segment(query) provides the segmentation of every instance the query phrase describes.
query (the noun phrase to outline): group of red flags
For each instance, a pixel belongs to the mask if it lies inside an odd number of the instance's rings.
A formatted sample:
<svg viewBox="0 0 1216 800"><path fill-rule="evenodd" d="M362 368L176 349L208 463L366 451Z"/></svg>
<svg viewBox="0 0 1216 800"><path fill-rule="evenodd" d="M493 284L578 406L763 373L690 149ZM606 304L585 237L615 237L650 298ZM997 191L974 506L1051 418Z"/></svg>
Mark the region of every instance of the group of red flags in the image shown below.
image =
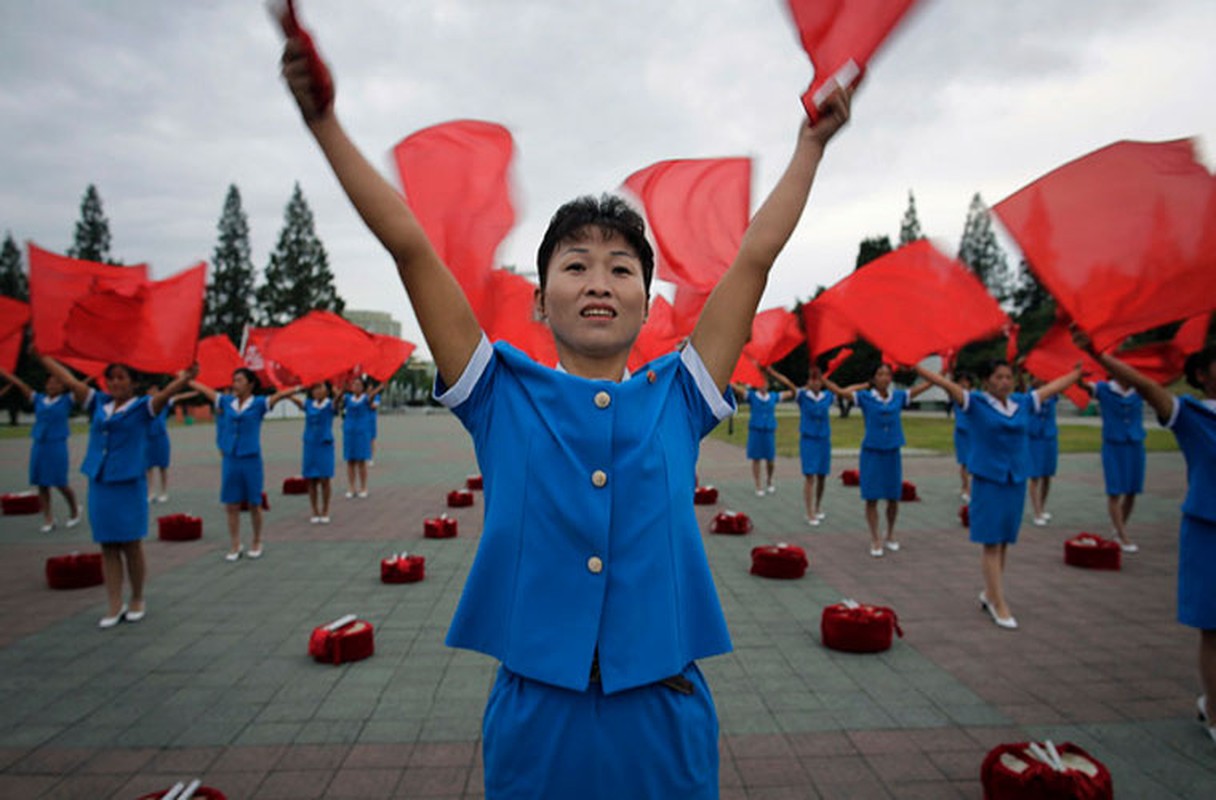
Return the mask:
<svg viewBox="0 0 1216 800"><path fill-rule="evenodd" d="M1126 353L1131 361L1162 381L1178 377L1184 352L1202 346L1216 299L1216 179L1196 160L1192 142L1119 142L1068 163L1009 196L992 211L1023 252L1031 271L1056 300L1061 319L1024 358L1028 370L1048 380L1081 359L1067 334L1068 322L1087 332L1099 349L1115 349L1131 334L1186 320L1175 340ZM377 377L390 375L414 347L407 342L368 334L327 312L315 312L281 329L251 329L242 354L220 336L196 342L204 274L201 264L164 281L150 281L144 265L118 269L66 259L30 246L34 334L37 348L87 372L112 359L151 371L173 371L198 356L206 378L220 385L234 366L251 362L275 385L326 379L355 368ZM921 239L869 263L803 306L801 317L779 307L758 313L733 379L755 384L765 382L758 368L780 360L805 340L811 358L837 350L831 369L850 353L846 346L862 338L879 348L887 362L909 366L934 353L948 357L970 342L1007 334L1016 353L1016 332L1008 317L967 266ZM452 270L489 338L511 342L544 364L557 362L551 334L533 315L535 285L522 275L494 266L496 249L516 222L508 179L515 147L509 130L491 122L462 120L426 128L402 140L392 151L406 198L443 262ZM655 245L657 277L674 285L673 300L656 295L629 360L632 369L670 350L689 335L709 294L735 257L750 215L751 160L746 158L665 160L628 175L621 187L643 207ZM855 88L880 45L915 6L916 0L787 0L791 16L815 73L802 101L811 120L835 87ZM0 360L12 349L12 331L23 328L20 310L0 305Z"/></svg>

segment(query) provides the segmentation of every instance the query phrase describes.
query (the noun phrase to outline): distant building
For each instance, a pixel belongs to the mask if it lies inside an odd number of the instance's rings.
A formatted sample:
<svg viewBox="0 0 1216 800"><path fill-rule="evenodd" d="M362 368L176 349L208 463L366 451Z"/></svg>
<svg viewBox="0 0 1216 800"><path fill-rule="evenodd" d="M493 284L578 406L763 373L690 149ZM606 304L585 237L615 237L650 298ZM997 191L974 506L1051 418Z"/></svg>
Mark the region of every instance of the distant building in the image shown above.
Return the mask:
<svg viewBox="0 0 1216 800"><path fill-rule="evenodd" d="M343 315L346 320L372 333L391 336L401 338L401 323L393 319L391 315L387 312L367 310L351 310L347 309Z"/></svg>

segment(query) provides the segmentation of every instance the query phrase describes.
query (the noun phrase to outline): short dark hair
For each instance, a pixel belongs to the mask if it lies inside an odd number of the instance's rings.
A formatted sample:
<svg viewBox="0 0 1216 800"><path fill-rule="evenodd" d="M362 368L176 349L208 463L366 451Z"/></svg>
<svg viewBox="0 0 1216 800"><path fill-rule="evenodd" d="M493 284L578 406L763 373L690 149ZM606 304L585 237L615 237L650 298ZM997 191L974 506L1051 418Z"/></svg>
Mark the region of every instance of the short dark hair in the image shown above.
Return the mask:
<svg viewBox="0 0 1216 800"><path fill-rule="evenodd" d="M583 196L562 205L552 217L537 252L537 264L540 288L545 289L549 262L558 245L565 241L580 240L591 227L597 229L604 235L619 234L633 249L641 262L645 289L649 293L654 267L653 251L645 236L645 222L641 215L619 196L604 194L597 198L589 195Z"/></svg>
<svg viewBox="0 0 1216 800"><path fill-rule="evenodd" d="M1209 370L1212 364L1216 359L1216 345L1209 346L1188 356L1184 364L1184 373L1187 383L1194 388L1199 389L1204 388L1199 378L1200 374Z"/></svg>
<svg viewBox="0 0 1216 800"><path fill-rule="evenodd" d="M260 388L260 381L256 373L251 369L247 367L239 367L233 370L233 375L240 374L244 375L251 385L254 392L257 392Z"/></svg>
<svg viewBox="0 0 1216 800"><path fill-rule="evenodd" d="M991 377L994 372L999 368L1003 366L1009 368L1012 372L1012 367L1008 360L1002 358L998 358L990 361L985 364L980 372L980 379L985 380Z"/></svg>

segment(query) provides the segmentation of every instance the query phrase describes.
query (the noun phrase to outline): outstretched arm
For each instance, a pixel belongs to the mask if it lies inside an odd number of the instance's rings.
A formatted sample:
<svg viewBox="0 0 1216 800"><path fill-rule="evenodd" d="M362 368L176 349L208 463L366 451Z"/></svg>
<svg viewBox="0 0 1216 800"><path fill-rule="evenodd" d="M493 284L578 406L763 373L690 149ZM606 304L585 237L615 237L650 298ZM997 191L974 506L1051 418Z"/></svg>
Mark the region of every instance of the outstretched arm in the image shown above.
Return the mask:
<svg viewBox="0 0 1216 800"><path fill-rule="evenodd" d="M691 336L692 343L719 389L725 388L742 349L750 334L751 324L774 262L794 230L805 206L817 169L829 140L846 122L849 115L850 93L838 89L824 105L821 120L813 125L803 120L793 156L783 175L750 222L734 261L711 294Z"/></svg>
<svg viewBox="0 0 1216 800"><path fill-rule="evenodd" d="M913 385L908 391L910 400L917 397L929 388L932 384L927 382L923 382Z"/></svg>
<svg viewBox="0 0 1216 800"><path fill-rule="evenodd" d="M304 391L304 387L300 385L285 388L271 395L267 400L267 405L268 409L272 409L282 399L291 397L296 394ZM298 406L302 404L297 401Z"/></svg>
<svg viewBox="0 0 1216 800"><path fill-rule="evenodd" d="M74 373L65 366L50 356L40 355L39 357L46 370L60 379L71 393L77 405L83 405L86 401L91 390L87 384L76 377Z"/></svg>
<svg viewBox="0 0 1216 800"><path fill-rule="evenodd" d="M965 402L966 392L962 387L943 375L933 372L918 364L914 368L918 375L928 383L919 385L922 391L930 385L937 385L947 392L951 399L958 407L962 408Z"/></svg>
<svg viewBox="0 0 1216 800"><path fill-rule="evenodd" d="M198 374L198 365L194 364L190 367L179 372L175 379L153 395L150 402L152 414L159 414L173 396L186 386Z"/></svg>
<svg viewBox="0 0 1216 800"><path fill-rule="evenodd" d="M799 387L795 384L786 376L770 365L764 369L768 374L788 389L790 397L795 396Z"/></svg>
<svg viewBox="0 0 1216 800"><path fill-rule="evenodd" d="M448 385L454 384L463 372L482 335L480 327L458 283L433 249L423 229L402 197L367 160L350 139L338 121L332 103L321 109L317 108L314 89L315 76L309 66L304 43L298 38L288 38L282 57L282 73L312 134L346 194L369 229L391 255L441 376Z"/></svg>
<svg viewBox="0 0 1216 800"><path fill-rule="evenodd" d="M1045 400L1065 390L1079 381L1082 373L1082 365L1079 361L1072 370L1041 386L1034 390L1040 401Z"/></svg>
<svg viewBox="0 0 1216 800"><path fill-rule="evenodd" d="M217 400L219 393L214 389L192 378L189 382L189 386L207 399L209 403L214 406Z"/></svg>
<svg viewBox="0 0 1216 800"><path fill-rule="evenodd" d="M1172 413L1176 399L1174 395L1159 384L1134 368L1111 355L1095 352L1091 341L1086 334L1074 327L1072 331L1074 343L1101 364L1107 371L1121 382L1134 387L1162 420L1168 419Z"/></svg>
<svg viewBox="0 0 1216 800"><path fill-rule="evenodd" d="M12 387L16 387L25 397L28 402L32 401L34 392L31 387L14 374L0 367L0 378L6 380L11 385L5 387L5 391Z"/></svg>
<svg viewBox="0 0 1216 800"><path fill-rule="evenodd" d="M868 388L870 384L867 382L856 383L845 387L841 387L829 378L825 377L824 381L826 386L835 394L855 403L855 393Z"/></svg>

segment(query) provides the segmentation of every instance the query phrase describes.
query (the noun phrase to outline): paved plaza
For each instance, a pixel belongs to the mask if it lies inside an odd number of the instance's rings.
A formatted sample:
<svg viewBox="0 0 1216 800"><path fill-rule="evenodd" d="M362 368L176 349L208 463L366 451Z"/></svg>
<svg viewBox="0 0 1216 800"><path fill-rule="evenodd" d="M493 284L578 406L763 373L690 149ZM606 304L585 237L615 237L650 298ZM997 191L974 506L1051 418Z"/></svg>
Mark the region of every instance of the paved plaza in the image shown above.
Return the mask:
<svg viewBox="0 0 1216 800"><path fill-rule="evenodd" d="M263 435L270 502L264 558L227 564L224 513L218 502L219 462L210 425L174 426L170 500L151 513L192 512L205 520L201 541L177 543L146 541L150 569L146 620L101 632L102 588L55 592L46 587L43 562L51 555L94 550L87 525L40 534L40 516L0 516L0 798L130 798L197 775L235 800L326 798L482 797L479 720L496 665L485 656L446 648L442 641L478 542L483 504L455 511L461 534L452 540L423 540L423 519L445 511L444 494L477 470L469 440L450 413L383 415L369 499L345 500L339 476L331 526L310 526L307 498L280 494L281 480L299 470L301 421L268 422ZM999 743L1032 739L1076 742L1109 766L1118 798L1216 798L1216 748L1195 721L1197 635L1174 622L1178 520L1186 473L1179 454L1149 454L1147 490L1137 505L1132 530L1142 549L1117 572L1085 571L1062 564L1063 540L1081 530L1109 534L1098 456L1065 456L1048 505L1056 517L1049 528L1024 527L1008 568L1007 591L1021 630L1000 631L978 607L979 553L958 521L957 471L952 456L906 456L904 477L917 483L922 500L900 507L901 552L871 559L857 489L829 481L823 527L811 530L804 521L797 460L779 459L777 494L756 498L742 450L707 439L699 468L700 479L722 491L717 507L698 507L708 553L735 645L734 653L702 662L720 718L722 798L981 798L979 771L985 753ZM845 597L895 608L906 636L881 655L848 655L820 646L821 608ZM317 664L306 653L313 627L354 612L376 627L375 656L340 667ZM781 541L805 546L812 565L802 581L770 581L748 575L751 547ZM413 585L381 585L378 560L403 548L427 556L427 580ZM0 490L25 489L28 439L0 440ZM709 535L709 518L723 507L748 512L756 527L748 536ZM832 471L856 466L856 456L836 455ZM85 436L72 436L73 464L83 456ZM85 479L74 471L71 481L83 498Z"/></svg>

